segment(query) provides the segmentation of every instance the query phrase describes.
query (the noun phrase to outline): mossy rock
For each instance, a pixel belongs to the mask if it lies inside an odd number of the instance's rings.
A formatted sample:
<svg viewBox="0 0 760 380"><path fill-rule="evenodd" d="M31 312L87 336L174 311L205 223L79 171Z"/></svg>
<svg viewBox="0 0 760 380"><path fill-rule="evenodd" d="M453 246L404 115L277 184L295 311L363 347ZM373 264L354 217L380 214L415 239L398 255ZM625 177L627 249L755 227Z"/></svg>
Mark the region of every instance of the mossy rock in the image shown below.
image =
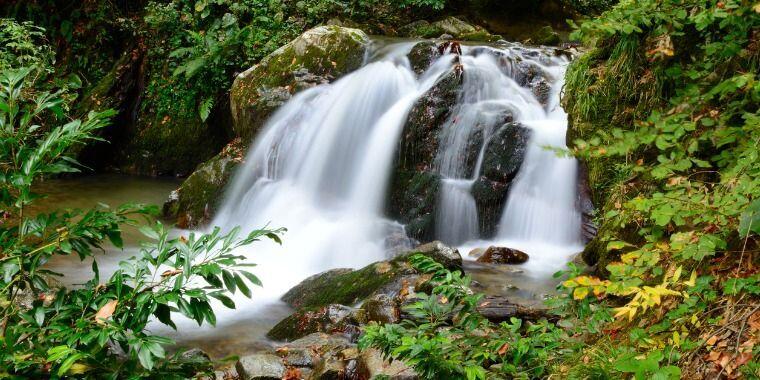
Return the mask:
<svg viewBox="0 0 760 380"><path fill-rule="evenodd" d="M356 270L344 268L331 270L309 277L288 291L282 298L285 303L297 309L318 308L333 304L354 305L373 295L382 293L394 295L400 293L399 284L405 282L412 284L417 273L408 262L409 257L415 254L421 254L436 260L451 270L462 270L462 260L457 250L446 246L439 242L433 242L418 247L392 260L373 263L363 268ZM399 281L403 279L408 281Z"/></svg>
<svg viewBox="0 0 760 380"><path fill-rule="evenodd" d="M408 37L419 38L437 38L443 35L449 35L456 39L468 41L489 42L494 42L503 38L501 36L492 34L482 27L470 24L456 17L450 16L432 23L422 20L416 21L399 28L399 35Z"/></svg>
<svg viewBox="0 0 760 380"><path fill-rule="evenodd" d="M360 30L332 25L318 27L310 30L275 51L236 78L231 89L230 99L235 133L247 142L253 138L276 107L268 106L271 100L266 95L274 89L280 88L291 94L301 89L337 78L360 67L370 44L368 36Z"/></svg>
<svg viewBox="0 0 760 380"><path fill-rule="evenodd" d="M538 29L530 38L530 43L540 45L544 45L551 46L558 45L561 41L559 34L550 26L546 25Z"/></svg>
<svg viewBox="0 0 760 380"><path fill-rule="evenodd" d="M274 340L281 341L293 341L317 332L334 333L341 333L351 338L357 337L359 333L358 323L354 318L354 311L352 308L338 304L332 304L322 307L301 309L282 320L267 333L267 337Z"/></svg>
<svg viewBox="0 0 760 380"><path fill-rule="evenodd" d="M236 168L243 160L245 152L239 139L236 139L226 147L216 156L200 166L172 194L163 207L164 216L175 219L177 224L181 228L187 228L200 225L210 220L220 203L225 187L231 178Z"/></svg>

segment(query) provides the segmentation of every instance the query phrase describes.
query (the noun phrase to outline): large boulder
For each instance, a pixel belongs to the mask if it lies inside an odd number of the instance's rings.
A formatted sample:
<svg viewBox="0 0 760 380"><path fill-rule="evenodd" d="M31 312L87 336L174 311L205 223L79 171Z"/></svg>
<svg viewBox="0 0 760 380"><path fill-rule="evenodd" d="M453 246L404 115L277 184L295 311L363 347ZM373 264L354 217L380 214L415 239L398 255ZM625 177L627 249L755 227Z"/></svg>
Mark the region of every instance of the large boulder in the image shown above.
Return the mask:
<svg viewBox="0 0 760 380"><path fill-rule="evenodd" d="M527 261L530 257L526 253L516 249L505 247L492 246L485 250L482 256L478 257L477 261L482 263L501 264L521 264Z"/></svg>
<svg viewBox="0 0 760 380"><path fill-rule="evenodd" d="M481 233L485 237L493 234L500 219L503 206L506 201L510 185L517 174L524 158L530 137L530 131L516 123L507 123L501 127L492 135L484 152L481 170L481 175L473 185L472 192L478 211Z"/></svg>
<svg viewBox="0 0 760 380"><path fill-rule="evenodd" d="M354 309L343 305L333 304L324 307L301 309L281 321L270 330L266 335L271 339L281 341L292 341L316 332L336 333L340 333L345 335L352 340L358 336L360 331L357 323L354 318Z"/></svg>
<svg viewBox="0 0 760 380"><path fill-rule="evenodd" d="M226 147L215 157L199 166L181 185L178 189L172 192L169 199L163 206L163 213L165 217L173 219L179 228L190 228L208 222L220 204L224 189L238 165L243 162L245 152L239 139L236 139Z"/></svg>
<svg viewBox="0 0 760 380"><path fill-rule="evenodd" d="M235 366L240 380L279 380L283 378L286 370L279 357L273 354L264 353L245 356L239 359Z"/></svg>
<svg viewBox="0 0 760 380"><path fill-rule="evenodd" d="M418 247L389 261L376 262L358 270L346 269L334 269L309 277L288 291L282 298L284 302L293 307L299 309L318 308L333 304L354 305L374 295L383 294L393 298L413 293L420 276L409 264L408 260L411 255L420 254L427 256L439 262L451 270L461 270L462 266L461 256L457 250L446 246L439 242L432 242Z"/></svg>
<svg viewBox="0 0 760 380"><path fill-rule="evenodd" d="M331 25L314 28L273 52L256 65L237 76L233 84L230 97L235 133L246 142L253 138L273 111L294 93L302 89L330 81L358 68L362 65L366 52L370 45L369 37L361 30Z"/></svg>
<svg viewBox="0 0 760 380"><path fill-rule="evenodd" d="M440 177L432 168L438 149L440 131L455 104L462 81L461 73L453 71L444 76L425 94L415 103L408 116L398 147L398 159L391 181L388 204L389 215L405 224L408 235L420 241L430 241L434 238L435 218L435 207L438 200L438 192ZM413 62L429 62L432 58L416 58ZM430 55L430 46L416 45ZM419 57L425 57L424 53L419 53Z"/></svg>
<svg viewBox="0 0 760 380"><path fill-rule="evenodd" d="M400 28L398 32L403 36L417 38L437 38L446 35L456 39L470 41L493 42L500 40L501 36L492 34L482 27L473 25L453 16L449 16L441 20L431 23L427 21L421 20L408 24Z"/></svg>

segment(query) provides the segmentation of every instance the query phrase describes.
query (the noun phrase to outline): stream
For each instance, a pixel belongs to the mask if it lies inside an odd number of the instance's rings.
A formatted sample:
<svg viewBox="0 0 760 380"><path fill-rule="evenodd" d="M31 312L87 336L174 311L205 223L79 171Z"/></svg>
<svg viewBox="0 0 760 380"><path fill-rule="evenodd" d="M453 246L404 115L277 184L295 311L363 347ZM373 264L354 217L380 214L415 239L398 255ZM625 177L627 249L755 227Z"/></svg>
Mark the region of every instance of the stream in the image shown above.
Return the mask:
<svg viewBox="0 0 760 380"><path fill-rule="evenodd" d="M386 245L387 237L405 233L403 225L385 216L384 205L400 136L412 106L444 76L463 69L463 85L442 132L435 165L442 186L438 201L436 238L457 247L465 260L465 271L473 277L475 289L491 295L503 295L523 303L538 304L557 284L550 274L562 268L580 248L580 215L576 207L576 162L571 158L559 157L553 149L563 149L567 116L558 104L567 58L513 44L502 46L467 46L442 52L421 74L415 73L407 56L415 43L408 41L384 44L363 67L329 84L319 85L296 94L272 116L255 140L226 192L223 205L211 224L227 230L239 226L246 231L264 226L288 228L282 246L262 241L239 250L259 266L253 271L263 281L263 288L254 289L252 301L235 294L236 310L215 307L219 326L198 328L195 322L176 315L179 333L155 324L154 332L173 337L181 347L198 347L218 358L272 347L265 335L270 328L293 311L278 298L304 278L332 268L360 268L372 262L390 258L393 254ZM126 202L161 204L180 181L173 179L155 179L113 175L99 175L43 182L37 190L51 195L37 206L42 210L63 207L93 207L99 202L114 205ZM496 235L486 236L479 231L480 219L472 189L482 170L484 153L493 137L501 130L506 119L530 131L525 156L502 207ZM467 256L471 250L496 245L527 251L531 260L520 266L484 265ZM119 260L134 254L141 238L130 228L124 232L125 250L107 246L96 258L104 277L115 268ZM90 262L80 263L76 257L56 257L49 265L65 275L63 284L73 286L88 279ZM540 72L547 83L547 99L542 100L519 80L518 64Z"/></svg>

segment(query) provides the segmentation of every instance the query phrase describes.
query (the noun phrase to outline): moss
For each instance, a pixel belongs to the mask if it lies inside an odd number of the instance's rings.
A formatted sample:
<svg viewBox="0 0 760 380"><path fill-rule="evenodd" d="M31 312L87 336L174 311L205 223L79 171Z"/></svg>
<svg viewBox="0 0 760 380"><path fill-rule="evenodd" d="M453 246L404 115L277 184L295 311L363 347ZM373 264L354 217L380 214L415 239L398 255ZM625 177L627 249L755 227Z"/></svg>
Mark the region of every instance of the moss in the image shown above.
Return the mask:
<svg viewBox="0 0 760 380"><path fill-rule="evenodd" d="M328 271L311 277L287 292L282 299L291 306L298 308L312 308L321 307L333 304L353 305L365 298L400 275L403 270L409 267L401 262L380 262L371 264L359 270Z"/></svg>
<svg viewBox="0 0 760 380"><path fill-rule="evenodd" d="M244 151L241 141L237 138L216 156L202 165L185 180L173 195L171 199L164 204L163 212L166 217L174 218L179 227L186 228L203 224L209 220L220 203L225 187L232 177L237 166L242 163Z"/></svg>
<svg viewBox="0 0 760 380"><path fill-rule="evenodd" d="M260 63L238 76L233 83L230 96L233 115L235 119L235 132L245 140L250 140L262 125L266 117L256 105L262 89L283 87L294 93L297 89L297 79L294 73L300 70L316 76L336 78L360 67L363 62L366 50L369 46L370 40L361 30L329 25L312 29L265 57Z"/></svg>

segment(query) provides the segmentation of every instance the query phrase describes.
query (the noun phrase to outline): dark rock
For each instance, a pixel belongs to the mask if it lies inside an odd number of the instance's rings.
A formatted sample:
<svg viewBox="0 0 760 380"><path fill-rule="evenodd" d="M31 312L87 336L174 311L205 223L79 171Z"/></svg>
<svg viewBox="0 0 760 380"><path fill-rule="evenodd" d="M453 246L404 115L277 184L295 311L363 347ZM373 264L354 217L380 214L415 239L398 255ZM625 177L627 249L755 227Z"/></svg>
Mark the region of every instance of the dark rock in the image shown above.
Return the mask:
<svg viewBox="0 0 760 380"><path fill-rule="evenodd" d="M230 92L230 99L235 133L245 141L249 141L255 136L278 103L285 98L284 92L292 93L339 77L360 67L370 43L369 37L361 30L329 25L315 28L308 31L263 59L256 65L237 76Z"/></svg>
<svg viewBox="0 0 760 380"><path fill-rule="evenodd" d="M582 219L582 235L583 243L586 244L590 242L597 234L597 227L593 220L595 210L592 198L588 175L588 170L585 163L581 162L578 166L577 192L576 206L581 213Z"/></svg>
<svg viewBox="0 0 760 380"><path fill-rule="evenodd" d="M512 248L491 246L484 252L482 256L477 259L478 262L496 264L521 264L527 261L529 257L527 253Z"/></svg>
<svg viewBox="0 0 760 380"><path fill-rule="evenodd" d="M358 324L353 317L353 309L344 305L335 304L312 309L301 309L281 321L270 330L266 336L274 340L285 341L292 341L316 332L339 333L343 334L353 340L358 337L359 331Z"/></svg>
<svg viewBox="0 0 760 380"><path fill-rule="evenodd" d="M544 318L551 321L557 320L558 318L548 313L546 309L521 305L511 302L507 298L500 296L485 296L478 304L476 308L478 312L490 321L494 323L499 323L508 321L513 317L531 321L535 321Z"/></svg>
<svg viewBox="0 0 760 380"><path fill-rule="evenodd" d="M255 354L241 357L236 364L236 370L241 380L278 380L282 379L286 369L278 356L271 354Z"/></svg>
<svg viewBox="0 0 760 380"><path fill-rule="evenodd" d="M210 220L219 205L226 186L232 177L237 166L243 162L245 152L239 139L236 139L226 147L216 156L198 167L170 196L163 206L163 216L174 219L179 228L189 228L204 224Z"/></svg>
<svg viewBox="0 0 760 380"><path fill-rule="evenodd" d="M530 130L515 123L507 123L497 130L490 138L484 152L481 175L473 185L472 192L477 207L480 225L481 236L490 236L494 234L501 217L501 212L506 201L510 184L517 174L523 161L530 137Z"/></svg>
<svg viewBox="0 0 760 380"><path fill-rule="evenodd" d="M449 16L441 20L432 23L422 20L413 22L399 28L398 33L402 36L418 38L433 38L445 35L451 39L455 38L460 40L489 42L493 42L501 39L501 36L491 34L482 27L472 25L456 17Z"/></svg>
<svg viewBox="0 0 760 380"><path fill-rule="evenodd" d="M381 324L394 323L399 322L399 313L398 304L390 297L386 294L378 294L364 301L360 310L361 320L362 323L377 322Z"/></svg>
<svg viewBox="0 0 760 380"><path fill-rule="evenodd" d="M443 77L424 95L417 101L409 113L399 144L396 166L391 181L388 202L388 215L406 225L407 235L420 241L429 241L434 238L435 220L434 210L437 202L440 177L432 168L437 153L439 134L456 102L462 79L461 74L453 71Z"/></svg>
<svg viewBox="0 0 760 380"><path fill-rule="evenodd" d="M438 44L432 41L422 41L414 45L415 46L409 51L408 57L412 68L418 75L423 73L432 63L436 59L440 57L440 54L438 50Z"/></svg>

